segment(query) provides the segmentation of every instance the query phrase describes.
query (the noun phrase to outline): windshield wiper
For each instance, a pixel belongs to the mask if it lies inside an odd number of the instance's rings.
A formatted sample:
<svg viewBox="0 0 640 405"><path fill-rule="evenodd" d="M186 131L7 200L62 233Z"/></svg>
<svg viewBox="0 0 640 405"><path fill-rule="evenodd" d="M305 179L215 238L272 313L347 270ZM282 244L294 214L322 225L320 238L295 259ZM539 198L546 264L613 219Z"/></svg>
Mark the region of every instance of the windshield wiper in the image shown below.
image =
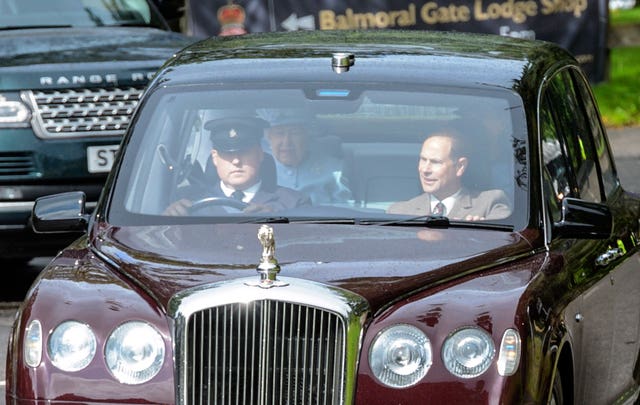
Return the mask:
<svg viewBox="0 0 640 405"><path fill-rule="evenodd" d="M293 223L351 225L361 225L368 226L372 225L381 226L414 226L434 228L464 227L513 232L513 226L482 221L461 221L457 220L451 221L445 216L424 215L407 218L394 220L390 221L386 220L371 218L331 218L297 217L291 218L283 216L265 217L258 216L246 218L246 217L236 223L274 224L275 223L286 224Z"/></svg>
<svg viewBox="0 0 640 405"><path fill-rule="evenodd" d="M279 217L253 217L237 222L240 223L245 223L243 224L250 223L262 224L277 223L290 223L290 221L288 217L281 216Z"/></svg>
<svg viewBox="0 0 640 405"><path fill-rule="evenodd" d="M291 223L322 224L347 224L351 225L356 224L361 224L362 221L351 218L331 218L299 217L292 218L286 217L253 217L240 222L238 223ZM363 221L367 224L368 221Z"/></svg>
<svg viewBox="0 0 640 405"><path fill-rule="evenodd" d="M0 30L5 31L11 30L32 29L45 29L52 28L50 29L59 28L71 28L74 26L70 25L28 25L24 26L8 26L0 27Z"/></svg>
<svg viewBox="0 0 640 405"><path fill-rule="evenodd" d="M354 225L354 224L358 225L362 224L369 225L370 220L362 220L351 218L346 218L338 217L334 218L312 217L293 217L293 218L281 216L282 217L257 217L245 218L237 223L286 223L309 224L317 224Z"/></svg>
<svg viewBox="0 0 640 405"><path fill-rule="evenodd" d="M491 230L506 231L512 232L515 228L511 225L508 225L493 223L482 221L464 221L458 220L450 221L448 217L429 215L424 215L397 220L373 223L372 224L383 226L423 226L435 228L462 227L479 228Z"/></svg>
<svg viewBox="0 0 640 405"><path fill-rule="evenodd" d="M140 22L121 22L107 25L110 27L150 27L150 24L146 23L144 21Z"/></svg>
<svg viewBox="0 0 640 405"><path fill-rule="evenodd" d="M448 218L443 216L425 215L391 221L373 222L372 220L371 224L383 226L395 226L399 225L403 226L408 225L416 226L441 227L445 228L450 226L450 222Z"/></svg>

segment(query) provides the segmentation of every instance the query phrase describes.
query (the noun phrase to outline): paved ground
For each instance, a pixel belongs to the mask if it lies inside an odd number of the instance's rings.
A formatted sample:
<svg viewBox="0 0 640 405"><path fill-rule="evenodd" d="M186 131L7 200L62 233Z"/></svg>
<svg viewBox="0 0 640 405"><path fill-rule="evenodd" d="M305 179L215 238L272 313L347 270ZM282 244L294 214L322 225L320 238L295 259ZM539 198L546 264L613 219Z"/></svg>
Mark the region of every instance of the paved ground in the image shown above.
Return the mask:
<svg viewBox="0 0 640 405"><path fill-rule="evenodd" d="M620 181L624 189L631 192L640 193L640 127L635 128L615 129L608 129L609 138L616 162Z"/></svg>
<svg viewBox="0 0 640 405"><path fill-rule="evenodd" d="M612 149L616 157L624 158L635 157L640 159L640 127L633 127L635 128L613 129L609 129L607 130Z"/></svg>
<svg viewBox="0 0 640 405"><path fill-rule="evenodd" d="M6 349L8 346L8 338L16 310L15 303L0 303L0 348L2 355L0 358L2 362L0 366L2 372L0 376L0 405L5 405L5 373L6 353Z"/></svg>

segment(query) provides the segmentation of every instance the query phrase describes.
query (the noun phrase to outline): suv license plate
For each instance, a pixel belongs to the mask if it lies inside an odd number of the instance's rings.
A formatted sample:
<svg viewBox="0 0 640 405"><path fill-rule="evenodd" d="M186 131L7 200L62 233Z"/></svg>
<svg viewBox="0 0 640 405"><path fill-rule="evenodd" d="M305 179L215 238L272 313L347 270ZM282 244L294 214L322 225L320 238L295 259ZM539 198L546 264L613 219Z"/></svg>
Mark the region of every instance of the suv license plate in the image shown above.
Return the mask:
<svg viewBox="0 0 640 405"><path fill-rule="evenodd" d="M100 173L109 172L114 162L119 146L120 145L102 145L100 146L91 146L87 147L87 157L88 173Z"/></svg>

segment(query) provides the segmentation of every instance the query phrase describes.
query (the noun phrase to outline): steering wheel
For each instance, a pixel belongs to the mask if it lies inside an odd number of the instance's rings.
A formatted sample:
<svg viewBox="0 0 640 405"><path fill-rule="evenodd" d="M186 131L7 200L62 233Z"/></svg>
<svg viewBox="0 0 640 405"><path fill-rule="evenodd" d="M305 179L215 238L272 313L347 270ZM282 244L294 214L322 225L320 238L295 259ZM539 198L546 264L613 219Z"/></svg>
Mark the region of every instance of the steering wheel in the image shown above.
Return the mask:
<svg viewBox="0 0 640 405"><path fill-rule="evenodd" d="M242 211L249 205L242 201L230 198L224 197L206 197L201 199L194 201L189 209L189 212L192 213L202 209L208 206L224 206L234 208Z"/></svg>

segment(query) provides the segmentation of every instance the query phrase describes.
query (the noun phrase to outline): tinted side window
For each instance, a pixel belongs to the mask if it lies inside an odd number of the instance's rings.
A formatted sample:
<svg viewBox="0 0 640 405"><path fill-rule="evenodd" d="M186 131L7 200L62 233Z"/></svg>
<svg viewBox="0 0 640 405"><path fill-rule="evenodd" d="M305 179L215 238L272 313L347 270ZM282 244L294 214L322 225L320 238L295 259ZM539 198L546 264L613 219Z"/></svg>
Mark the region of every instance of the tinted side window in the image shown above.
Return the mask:
<svg viewBox="0 0 640 405"><path fill-rule="evenodd" d="M605 134L597 109L593 96L584 77L574 72L576 88L584 106L584 110L587 117L593 138L596 153L599 161L605 196L609 196L618 186L617 176L612 163L612 153L605 139Z"/></svg>
<svg viewBox="0 0 640 405"><path fill-rule="evenodd" d="M556 125L564 141L565 152L572 169L572 176L577 187L571 194L588 201L600 202L602 197L597 167L597 157L595 153L594 141L589 123L589 119L586 115L582 104L579 100L571 75L567 69L556 75L550 83L550 89L548 101L553 108L555 115Z"/></svg>
<svg viewBox="0 0 640 405"><path fill-rule="evenodd" d="M544 99L540 115L541 119L540 126L542 141L543 166L542 170L545 199L554 222L560 220L560 205L563 198L571 193L569 178L569 167L563 147L558 136L558 131L553 114L553 105L551 105L549 100L554 98L549 96L547 92Z"/></svg>

